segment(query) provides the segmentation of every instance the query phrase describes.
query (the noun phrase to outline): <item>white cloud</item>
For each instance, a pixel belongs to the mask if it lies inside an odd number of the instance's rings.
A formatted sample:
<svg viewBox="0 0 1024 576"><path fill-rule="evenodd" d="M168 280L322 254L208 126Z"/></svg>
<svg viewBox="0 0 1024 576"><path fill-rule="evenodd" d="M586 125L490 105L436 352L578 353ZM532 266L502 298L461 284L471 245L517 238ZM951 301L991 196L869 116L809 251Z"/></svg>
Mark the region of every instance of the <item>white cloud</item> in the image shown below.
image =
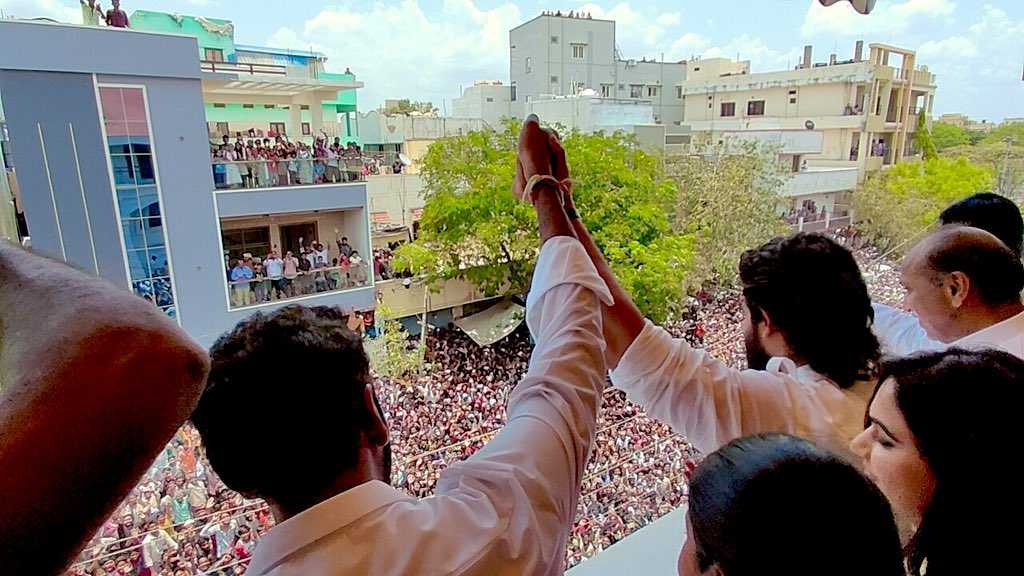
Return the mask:
<svg viewBox="0 0 1024 576"><path fill-rule="evenodd" d="M310 49L323 52L328 56L330 69L339 70L348 66L365 85L360 91L361 110L379 104L386 98L401 97L433 101L440 107L443 99L458 95L458 88L479 79L499 79L507 77L508 57L508 31L522 21L518 7L508 2L491 9L480 9L473 0L445 0L439 11L425 11L418 0L403 0L397 3L368 5L354 1L344 5L327 7L305 22L302 31L281 27L267 39L267 45Z"/></svg>
<svg viewBox="0 0 1024 576"><path fill-rule="evenodd" d="M795 64L799 57L799 49L779 50L770 48L762 38L746 34L742 34L720 44L715 44L709 39L698 34L688 32L674 41L669 52L670 59L675 60L689 59L694 57L713 58L727 58L745 60L750 60L754 71L765 71L785 69Z"/></svg>
<svg viewBox="0 0 1024 576"><path fill-rule="evenodd" d="M950 0L910 0L879 2L873 12L867 16L857 13L849 3L841 2L829 7L824 7L816 0L811 0L801 30L803 37L833 35L848 36L867 35L877 37L906 31L914 22L925 19L950 18L956 9L956 4Z"/></svg>
<svg viewBox="0 0 1024 576"><path fill-rule="evenodd" d="M28 19L41 17L53 19L58 21L77 24L81 22L81 11L76 1L73 6L59 0L0 0L0 9L4 16Z"/></svg>
<svg viewBox="0 0 1024 576"><path fill-rule="evenodd" d="M977 46L972 39L962 36L956 35L940 40L927 41L919 46L917 52L920 58L925 59L958 58L965 58L977 56L978 52Z"/></svg>
<svg viewBox="0 0 1024 576"><path fill-rule="evenodd" d="M616 21L616 38L625 57L631 58L646 55L653 49L663 49L666 40L671 34L669 29L679 25L683 16L678 12L663 12L651 14L651 10L635 10L629 3L621 2L607 9L596 3L590 3L580 6L575 12L589 13L592 17Z"/></svg>

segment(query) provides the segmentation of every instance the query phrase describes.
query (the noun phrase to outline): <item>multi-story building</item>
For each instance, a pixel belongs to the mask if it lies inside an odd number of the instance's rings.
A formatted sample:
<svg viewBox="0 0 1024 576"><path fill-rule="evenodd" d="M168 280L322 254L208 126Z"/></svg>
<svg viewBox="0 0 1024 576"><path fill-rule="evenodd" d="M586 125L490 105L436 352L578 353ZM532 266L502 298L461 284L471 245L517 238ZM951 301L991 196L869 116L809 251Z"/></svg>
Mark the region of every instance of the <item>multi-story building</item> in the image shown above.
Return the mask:
<svg viewBox="0 0 1024 576"><path fill-rule="evenodd" d="M17 199L16 180L13 173L13 167L8 168L7 156L10 154L6 124L4 119L2 98L0 98L0 240L18 241L20 236L18 226L19 203Z"/></svg>
<svg viewBox="0 0 1024 576"><path fill-rule="evenodd" d="M920 114L930 115L935 94L935 77L923 67L917 67L914 52L881 44L871 44L868 59L863 58L863 42L857 42L852 59L839 62L833 53L827 62L813 63L811 46L805 47L803 59L795 70L750 74L749 63L718 58L688 61L686 79L676 86L685 103L684 123L691 128L695 142L718 142L731 138L754 139L779 145L781 159L794 173L782 192L787 199L786 210L801 227L803 219L807 218L811 230L848 215L849 195L868 172L905 160L917 152L913 139Z"/></svg>
<svg viewBox="0 0 1024 576"><path fill-rule="evenodd" d="M309 95L322 99L356 87L350 82L277 75L272 82L256 71L202 69L195 36L28 21L0 21L0 93L6 125L5 164L16 176L25 229L35 250L92 272L147 299L177 321L199 342L207 344L254 310L272 309L294 301L370 310L376 303L373 273L331 270L299 276L283 291L274 291L268 282L229 281L226 259L264 258L270 250L295 252L319 239L336 258L335 238L343 237L370 262L371 243L366 182L359 176L345 181L255 177L228 187L219 186L211 162L206 106L227 94L244 101L291 106Z"/></svg>
<svg viewBox="0 0 1024 576"><path fill-rule="evenodd" d="M196 38L201 70L224 80L220 82L204 82L204 104L208 129L213 138L241 133L263 136L282 134L294 139L310 140L321 133L340 138L343 143L358 142L355 114L357 108L356 89L362 86L348 68L341 74L326 71L326 56L317 52L236 44L234 40L234 24L229 20L138 10L130 16L131 27L136 30L187 35ZM279 96L290 96L283 104Z"/></svg>
<svg viewBox="0 0 1024 576"><path fill-rule="evenodd" d="M913 137L920 113L930 115L935 93L935 77L926 68L917 66L915 52L882 44L871 44L869 58L862 59L863 43L858 41L853 58L839 62L833 53L827 62L812 63L811 46L805 47L802 63L794 70L750 74L748 65L723 59L694 60L687 63L686 80L678 84L677 90L685 101L685 122L695 134L705 132L714 135L722 131L818 130L823 133L822 152L806 155L809 167L832 166L855 166L862 172L899 162L914 154Z"/></svg>
<svg viewBox="0 0 1024 576"><path fill-rule="evenodd" d="M959 113L948 113L940 116L935 122L945 124L950 124L969 131L986 132L990 132L996 128L998 124L989 122L983 119L979 121L971 119L967 115ZM1009 122L1010 118L1004 121L1004 123Z"/></svg>
<svg viewBox="0 0 1024 576"><path fill-rule="evenodd" d="M686 79L686 65L681 62L668 62L645 59L624 59L618 54L615 21L548 13L544 13L510 30L510 96L513 114L521 117L525 114L527 102L542 97L576 95L589 88L603 98L642 100L651 102L655 123L665 124L667 132L677 131L684 118L684 102L675 87Z"/></svg>
<svg viewBox="0 0 1024 576"><path fill-rule="evenodd" d="M453 99L451 115L454 118L480 118L487 126L498 129L503 118L516 116L513 107L513 101L515 97L513 86L494 80L490 81L477 81L471 86L464 89L460 97Z"/></svg>

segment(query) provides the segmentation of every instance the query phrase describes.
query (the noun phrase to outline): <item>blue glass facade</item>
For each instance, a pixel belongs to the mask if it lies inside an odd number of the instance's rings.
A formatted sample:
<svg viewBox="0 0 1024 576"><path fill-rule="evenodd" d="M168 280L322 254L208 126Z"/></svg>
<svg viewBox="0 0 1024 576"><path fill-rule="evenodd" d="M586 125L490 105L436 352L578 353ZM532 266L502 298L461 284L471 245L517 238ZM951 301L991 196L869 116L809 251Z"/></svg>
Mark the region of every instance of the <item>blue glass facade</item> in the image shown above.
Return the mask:
<svg viewBox="0 0 1024 576"><path fill-rule="evenodd" d="M142 88L100 86L100 99L112 172L116 191L117 209L126 252L127 267L132 287L136 294L152 302L173 319L177 315L160 203L156 180L149 127L147 120L145 96Z"/></svg>

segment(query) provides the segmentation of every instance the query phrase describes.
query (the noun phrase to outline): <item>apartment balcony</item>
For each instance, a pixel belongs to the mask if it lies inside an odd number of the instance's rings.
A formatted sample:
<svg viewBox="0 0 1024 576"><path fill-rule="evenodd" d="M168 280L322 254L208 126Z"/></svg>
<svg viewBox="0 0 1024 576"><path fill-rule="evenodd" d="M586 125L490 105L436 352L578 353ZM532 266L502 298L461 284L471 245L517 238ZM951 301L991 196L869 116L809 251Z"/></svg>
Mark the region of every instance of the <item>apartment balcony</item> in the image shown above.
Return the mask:
<svg viewBox="0 0 1024 576"><path fill-rule="evenodd" d="M857 187L858 179L858 168L812 168L805 171L794 173L783 187L782 195L786 197L797 197L809 195L853 190Z"/></svg>
<svg viewBox="0 0 1024 576"><path fill-rule="evenodd" d="M816 154L821 153L823 146L823 135L821 131L802 130L769 130L731 131L724 131L719 134L722 139L737 141L751 141L779 147L779 154Z"/></svg>
<svg viewBox="0 0 1024 576"><path fill-rule="evenodd" d="M807 130L807 122L811 121L814 125L814 130L841 129L864 129L864 115L847 115L838 110L835 115L783 117L779 116L758 116L722 117L706 120L687 118L682 122L694 132L706 131L721 132L781 131L794 131Z"/></svg>

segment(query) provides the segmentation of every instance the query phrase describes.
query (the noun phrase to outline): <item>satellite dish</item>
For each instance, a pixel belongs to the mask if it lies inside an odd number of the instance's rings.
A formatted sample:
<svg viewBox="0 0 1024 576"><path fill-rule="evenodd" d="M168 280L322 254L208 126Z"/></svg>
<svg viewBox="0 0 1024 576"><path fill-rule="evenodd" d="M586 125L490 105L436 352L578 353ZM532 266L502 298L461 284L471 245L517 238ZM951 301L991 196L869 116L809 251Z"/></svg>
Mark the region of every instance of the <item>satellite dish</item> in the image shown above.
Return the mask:
<svg viewBox="0 0 1024 576"><path fill-rule="evenodd" d="M414 163L404 154L399 152L398 157L403 166L410 166Z"/></svg>
<svg viewBox="0 0 1024 576"><path fill-rule="evenodd" d="M805 128L808 130L812 130L816 127L815 126L814 122L811 120L807 120L805 123Z"/></svg>

